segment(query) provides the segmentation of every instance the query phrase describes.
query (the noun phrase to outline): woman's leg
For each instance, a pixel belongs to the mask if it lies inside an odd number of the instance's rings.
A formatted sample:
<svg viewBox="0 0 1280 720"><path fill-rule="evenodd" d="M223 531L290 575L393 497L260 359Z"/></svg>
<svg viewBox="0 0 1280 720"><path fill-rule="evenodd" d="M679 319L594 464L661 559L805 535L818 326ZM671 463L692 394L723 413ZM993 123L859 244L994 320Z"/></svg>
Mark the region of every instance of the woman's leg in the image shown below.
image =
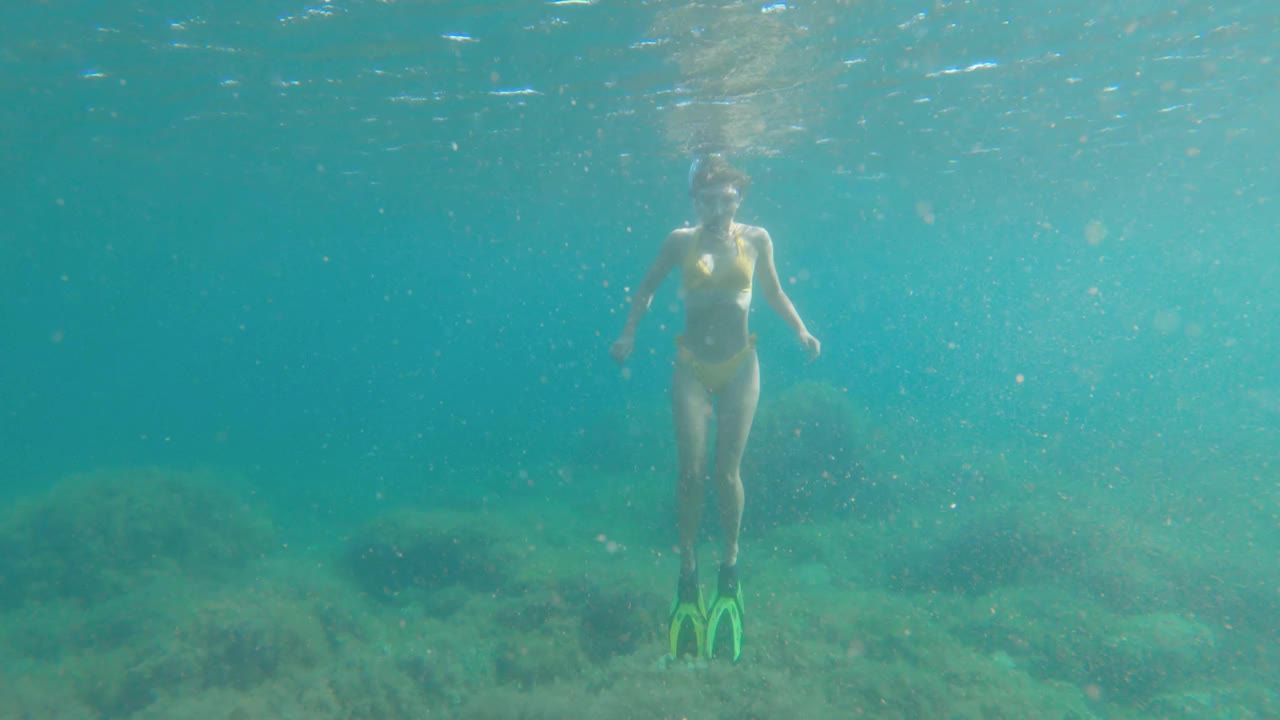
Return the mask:
<svg viewBox="0 0 1280 720"><path fill-rule="evenodd" d="M678 447L678 488L677 492L679 539L682 572L687 573L696 569L696 541L701 519L706 471L708 425L712 411L711 397L687 363L677 359L673 373L672 392L672 404Z"/></svg>
<svg viewBox="0 0 1280 720"><path fill-rule="evenodd" d="M732 567L737 561L739 531L744 502L744 494L740 471L741 462L758 402L760 389L759 365L756 353L752 352L744 360L734 378L720 393L718 410L715 473L718 492L721 525L725 543L722 564Z"/></svg>

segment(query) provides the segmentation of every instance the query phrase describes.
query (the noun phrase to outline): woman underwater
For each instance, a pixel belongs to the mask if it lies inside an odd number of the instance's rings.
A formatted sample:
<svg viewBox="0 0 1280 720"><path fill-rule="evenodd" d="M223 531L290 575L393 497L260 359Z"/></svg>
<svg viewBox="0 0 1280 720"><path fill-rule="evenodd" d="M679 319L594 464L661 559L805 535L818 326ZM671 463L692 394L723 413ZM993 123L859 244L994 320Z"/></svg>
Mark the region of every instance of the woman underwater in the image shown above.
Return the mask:
<svg viewBox="0 0 1280 720"><path fill-rule="evenodd" d="M768 304L789 325L812 360L820 354L821 344L809 331L780 285L774 262L773 243L767 230L733 220L751 180L719 155L709 155L695 162L690 170L689 190L698 221L695 227L672 230L635 293L622 334L611 346L611 356L621 365L633 352L635 331L659 286L674 268L680 268L686 314L685 334L678 336L671 395L678 450L678 517L681 570L669 628L670 656L731 657L735 663L741 656L743 621L743 594L737 575L738 537L744 501L740 465L759 398L759 367L755 349L756 337L747 330L755 269L759 269L759 288ZM702 513L710 418L717 413L714 471L724 543L716 592L708 611L698 581L695 545ZM716 652L717 634L728 631L732 650Z"/></svg>

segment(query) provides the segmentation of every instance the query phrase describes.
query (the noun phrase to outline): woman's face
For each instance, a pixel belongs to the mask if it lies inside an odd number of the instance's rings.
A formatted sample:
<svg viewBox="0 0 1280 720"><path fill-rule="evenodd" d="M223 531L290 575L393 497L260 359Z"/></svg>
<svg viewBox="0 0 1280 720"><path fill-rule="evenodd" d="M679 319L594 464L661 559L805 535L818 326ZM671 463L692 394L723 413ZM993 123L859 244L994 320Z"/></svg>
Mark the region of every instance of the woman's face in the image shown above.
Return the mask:
<svg viewBox="0 0 1280 720"><path fill-rule="evenodd" d="M719 185L700 188L693 195L694 208L700 220L706 223L731 220L741 202L741 195L737 188L731 185Z"/></svg>

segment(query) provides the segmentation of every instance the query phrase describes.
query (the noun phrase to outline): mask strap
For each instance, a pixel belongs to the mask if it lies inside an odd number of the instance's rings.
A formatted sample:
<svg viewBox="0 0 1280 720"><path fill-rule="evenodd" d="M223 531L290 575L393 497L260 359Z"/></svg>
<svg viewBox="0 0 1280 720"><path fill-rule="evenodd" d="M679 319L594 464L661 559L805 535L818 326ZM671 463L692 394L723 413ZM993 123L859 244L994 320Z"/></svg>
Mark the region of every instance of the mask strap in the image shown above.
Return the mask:
<svg viewBox="0 0 1280 720"><path fill-rule="evenodd" d="M704 161L711 156L718 156L720 153L709 153L697 156L691 163L688 173L688 184L690 193L692 193L695 179Z"/></svg>

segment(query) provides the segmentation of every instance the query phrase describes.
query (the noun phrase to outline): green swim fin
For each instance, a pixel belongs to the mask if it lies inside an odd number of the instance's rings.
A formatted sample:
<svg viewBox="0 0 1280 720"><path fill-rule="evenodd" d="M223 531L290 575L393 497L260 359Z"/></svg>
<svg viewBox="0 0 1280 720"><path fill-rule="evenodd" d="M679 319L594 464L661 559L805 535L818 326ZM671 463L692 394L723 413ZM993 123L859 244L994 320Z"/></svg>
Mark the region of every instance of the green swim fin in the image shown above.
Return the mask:
<svg viewBox="0 0 1280 720"><path fill-rule="evenodd" d="M697 658L703 657L706 649L707 612L700 585L698 584L696 571L682 571L671 610L669 633L669 650L671 658L676 659L686 656Z"/></svg>
<svg viewBox="0 0 1280 720"><path fill-rule="evenodd" d="M708 658L729 657L735 664L740 660L742 651L744 602L742 589L736 573L736 566L721 565L717 591L707 617L706 636ZM727 653L724 648L717 652L717 646L726 643L730 644Z"/></svg>

